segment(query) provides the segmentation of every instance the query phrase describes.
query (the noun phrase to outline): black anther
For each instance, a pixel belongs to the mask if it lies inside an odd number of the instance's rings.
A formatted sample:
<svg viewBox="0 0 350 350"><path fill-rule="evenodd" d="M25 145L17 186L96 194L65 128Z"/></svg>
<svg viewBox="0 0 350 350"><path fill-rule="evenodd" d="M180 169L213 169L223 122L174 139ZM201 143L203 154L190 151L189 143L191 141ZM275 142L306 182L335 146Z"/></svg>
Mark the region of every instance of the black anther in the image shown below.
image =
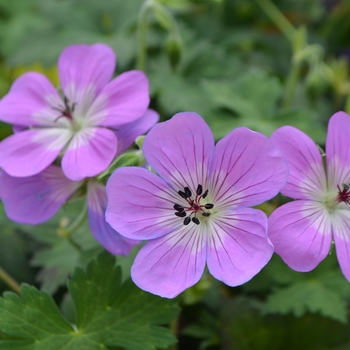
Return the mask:
<svg viewBox="0 0 350 350"><path fill-rule="evenodd" d="M188 196L186 197L191 197L192 195L192 194L189 188L187 187L184 188L185 194Z"/></svg>
<svg viewBox="0 0 350 350"><path fill-rule="evenodd" d="M178 191L178 193L182 198L187 199L187 197L188 197L186 193L182 191Z"/></svg>
<svg viewBox="0 0 350 350"><path fill-rule="evenodd" d="M205 208L207 209L211 209L215 206L214 205L210 203L206 203L208 204L205 204Z"/></svg>
<svg viewBox="0 0 350 350"><path fill-rule="evenodd" d="M200 222L197 217L193 217L192 219L192 223L193 222L198 225L200 224Z"/></svg>
<svg viewBox="0 0 350 350"><path fill-rule="evenodd" d="M207 197L206 196L208 195L208 190L206 190L202 196L203 199Z"/></svg>
<svg viewBox="0 0 350 350"><path fill-rule="evenodd" d="M202 216L209 217L211 214L212 213L204 212L203 211Z"/></svg>
<svg viewBox="0 0 350 350"><path fill-rule="evenodd" d="M203 190L202 185L199 184L197 188L196 193L197 195L201 195Z"/></svg>
<svg viewBox="0 0 350 350"><path fill-rule="evenodd" d="M191 218L189 217L185 217L184 221L183 222L184 225L188 225L191 221Z"/></svg>
<svg viewBox="0 0 350 350"><path fill-rule="evenodd" d="M181 212L185 210L184 209L181 205L177 204L174 204L173 208L177 211Z"/></svg>
<svg viewBox="0 0 350 350"><path fill-rule="evenodd" d="M181 211L177 212L175 212L175 215L179 217L185 217L186 216L186 212L184 211L179 212Z"/></svg>

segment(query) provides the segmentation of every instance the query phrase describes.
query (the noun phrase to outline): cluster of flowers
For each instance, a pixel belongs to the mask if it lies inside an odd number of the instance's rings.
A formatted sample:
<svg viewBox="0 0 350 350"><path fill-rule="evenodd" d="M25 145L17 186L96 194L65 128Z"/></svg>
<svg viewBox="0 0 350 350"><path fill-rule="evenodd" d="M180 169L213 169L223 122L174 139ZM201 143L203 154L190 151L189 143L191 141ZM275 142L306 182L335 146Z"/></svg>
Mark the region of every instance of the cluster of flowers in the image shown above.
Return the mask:
<svg viewBox="0 0 350 350"><path fill-rule="evenodd" d="M16 80L10 91L0 102L0 119L14 125L14 134L0 143L0 197L10 218L18 222L36 224L49 219L82 185L87 188L88 219L93 236L112 254L128 254L132 247L142 241L147 241L136 256L131 273L134 282L142 289L164 297L172 298L199 281L206 265L214 277L230 286L236 286L247 282L265 266L275 250L291 268L300 271L311 271L326 257L334 240L340 266L346 278L350 281L350 132L350 116L341 111L330 118L325 157L307 135L295 128L286 126L275 131L271 138L243 127L232 131L215 145L211 130L199 115L189 112L178 113L168 121L156 124L159 118L155 111L148 110L149 98L147 77L141 72L133 71L122 74L110 82L115 66L115 55L105 44L89 45L73 45L63 51L58 63L62 92L62 97L45 77L36 73L28 73ZM116 170L109 179L106 187L98 181L98 175L107 170L115 157L125 151L138 135L149 131L142 146L147 165L143 167L123 167ZM249 207L259 205L280 193L296 200L277 208L268 219L263 211Z"/></svg>

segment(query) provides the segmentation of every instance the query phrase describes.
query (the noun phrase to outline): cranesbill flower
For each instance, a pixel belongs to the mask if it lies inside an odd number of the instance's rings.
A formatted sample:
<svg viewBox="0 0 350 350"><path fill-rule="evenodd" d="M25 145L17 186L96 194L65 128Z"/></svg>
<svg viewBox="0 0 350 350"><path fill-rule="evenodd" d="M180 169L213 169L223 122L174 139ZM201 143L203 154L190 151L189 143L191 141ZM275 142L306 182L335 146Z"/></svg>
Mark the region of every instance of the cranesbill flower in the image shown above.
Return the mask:
<svg viewBox="0 0 350 350"><path fill-rule="evenodd" d="M110 81L114 72L116 60L115 55L111 48L103 44L86 45L80 44L67 47L59 57L58 68L63 96L62 97L46 77L39 73L31 72L24 74L15 81L9 92L0 102L0 120L13 124L17 132L0 143L0 165L10 176L25 177L38 174L62 154L62 168L65 175L72 180L79 180L99 174L106 169L116 154L118 141L115 131L125 124L140 118L145 112L149 103L148 80L142 71L132 71L124 73Z"/></svg>
<svg viewBox="0 0 350 350"><path fill-rule="evenodd" d="M4 204L6 214L12 220L24 224L39 224L44 222L54 216L63 204L81 187L86 184L88 220L91 232L97 241L107 250L115 255L127 255L134 246L140 242L136 240L132 240L118 234L105 220L105 212L107 204L106 187L92 178L78 181L72 181L65 176L61 168L51 165L38 174L27 177L15 177L11 176L4 171L0 171L0 198ZM118 152L126 149L131 146L137 136L141 135L148 131L159 119L159 115L154 111L149 109L141 118L134 122L126 124L116 132L118 136L119 146Z"/></svg>
<svg viewBox="0 0 350 350"><path fill-rule="evenodd" d="M328 255L332 240L334 240L338 261L345 277L350 281L350 142L350 118L345 112L338 112L332 116L329 122L326 144L326 155L324 160L320 151L316 145L309 137L299 130L290 126L285 126L275 131L271 138L272 142L281 150L287 159L290 169L290 175L286 186L282 189L281 193L296 200L283 205L275 210L269 218L269 236L275 247L276 253L280 255L287 265L296 271L305 272L313 269Z"/></svg>
<svg viewBox="0 0 350 350"><path fill-rule="evenodd" d="M73 181L69 179L63 174L62 169L54 165L50 165L40 173L29 177L13 177L9 175L4 171L0 171L0 197L3 201L6 214L11 220L24 224L30 224L34 225L42 223L54 216L60 208L73 194L76 190L84 184L84 181ZM107 250L116 255L127 255L130 251L139 241L131 240L120 235L105 221L105 211L107 204L106 188L93 179L89 179L86 184L87 192L87 200L88 220L91 231L96 240L104 246Z"/></svg>
<svg viewBox="0 0 350 350"><path fill-rule="evenodd" d="M200 278L206 265L213 276L231 286L239 285L251 279L269 261L274 249L267 236L267 219L264 213L259 210L246 207L261 203L275 196L286 181L288 171L285 159L267 137L246 128L237 128L214 146L213 136L208 126L200 116L194 113L186 112L175 115L171 120L155 125L146 137L143 150L147 162L159 176L143 168L134 167L120 168L113 173L107 184L108 205L106 212L106 219L115 230L130 239L149 240L142 248L135 259L131 272L134 282L142 289L164 297L172 298L197 282Z"/></svg>

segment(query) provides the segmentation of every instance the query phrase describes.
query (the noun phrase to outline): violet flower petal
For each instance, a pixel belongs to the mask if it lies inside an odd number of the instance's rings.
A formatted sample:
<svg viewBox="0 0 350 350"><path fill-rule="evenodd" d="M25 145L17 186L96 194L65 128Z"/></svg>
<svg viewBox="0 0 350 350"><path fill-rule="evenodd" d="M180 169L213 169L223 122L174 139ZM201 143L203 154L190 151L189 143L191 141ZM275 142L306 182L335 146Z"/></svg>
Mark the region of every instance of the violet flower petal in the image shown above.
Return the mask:
<svg viewBox="0 0 350 350"><path fill-rule="evenodd" d="M209 229L211 233L208 239L208 253L207 262L210 273L217 279L222 281L229 286L235 286L240 285L248 281L260 271L269 261L273 253L274 249L271 243L267 237L267 219L265 214L259 210L248 208L236 208L236 209L223 212L210 222Z"/></svg>
<svg viewBox="0 0 350 350"><path fill-rule="evenodd" d="M114 158L117 150L117 140L115 134L110 130L102 128L87 128L75 134L62 158L62 168L66 176L72 180L80 180L86 177L92 177L106 170Z"/></svg>
<svg viewBox="0 0 350 350"><path fill-rule="evenodd" d="M276 149L267 137L259 133L254 132L246 128L237 128L230 133L216 144L210 173L211 183L211 191L215 194L212 200L216 206L225 207L230 207L238 205L247 206L260 204L269 199L277 195L280 189L285 185L288 175L288 167L286 161L281 152Z"/></svg>
<svg viewBox="0 0 350 350"><path fill-rule="evenodd" d="M350 183L350 116L343 112L338 112L331 117L328 126L328 131L326 145L327 172L328 174L328 184L331 189L337 190L337 185L341 186L344 183Z"/></svg>
<svg viewBox="0 0 350 350"><path fill-rule="evenodd" d="M94 125L99 125L109 127L113 127L129 123L140 118L146 111L150 101L149 94L149 85L147 77L143 72L134 70L123 73L118 76L106 85L102 90L97 98L91 106L91 109L89 118Z"/></svg>
<svg viewBox="0 0 350 350"><path fill-rule="evenodd" d="M55 121L59 113L51 107L53 104L57 105L60 103L61 99L58 93L50 81L42 74L34 72L28 72L17 78L12 85L10 90L0 101L0 120L12 124L24 126L46 126L61 125L62 120L57 120L57 124Z"/></svg>
<svg viewBox="0 0 350 350"><path fill-rule="evenodd" d="M89 181L88 186L87 202L88 208L88 220L91 231L96 240L107 250L114 255L128 255L134 246L140 243L138 240L132 240L122 236L111 227L105 220L105 210L107 206L107 198L105 186L94 181Z"/></svg>
<svg viewBox="0 0 350 350"><path fill-rule="evenodd" d="M136 285L144 290L163 297L169 298L173 298L189 287L198 282L202 275L204 270L206 257L205 233L202 226L193 225L185 226L184 225L165 236L149 241L141 249L135 259L131 272L131 276Z"/></svg>
<svg viewBox="0 0 350 350"><path fill-rule="evenodd" d="M56 128L56 129L47 128L41 129L31 129L16 133L1 141L0 146L0 165L6 172L12 176L22 177L31 176L39 173L52 163L68 142L71 136L71 131L67 129Z"/></svg>
<svg viewBox="0 0 350 350"><path fill-rule="evenodd" d="M348 209L346 210L341 210L337 211L335 215L333 215L332 220L333 236L335 244L337 258L342 272L348 281L350 282L350 210Z"/></svg>
<svg viewBox="0 0 350 350"><path fill-rule="evenodd" d="M176 190L183 190L185 186L189 187L191 191L196 191L198 184L202 185L205 191L208 187L208 171L214 147L214 141L212 133L210 129L201 116L195 113L189 112L177 113L171 120L155 125L148 134L145 140L143 149L147 163L165 180L173 186L176 186Z"/></svg>
<svg viewBox="0 0 350 350"><path fill-rule="evenodd" d="M13 177L9 175L4 171L0 171L0 197L4 204L6 214L12 220L24 224L39 224L51 218L74 192L81 186L82 182L73 182L66 178L60 168L55 166L50 166L37 175L26 177Z"/></svg>
<svg viewBox="0 0 350 350"><path fill-rule="evenodd" d="M330 215L324 205L315 201L303 200L297 200L283 205L275 210L269 218L269 223L268 236L272 242L275 248L275 252L280 255L287 265L296 271L305 272L312 270L326 257L329 252L332 238L332 221Z"/></svg>
<svg viewBox="0 0 350 350"><path fill-rule="evenodd" d="M88 100L92 101L109 81L114 73L116 62L115 52L107 45L98 43L99 44L89 45L83 44L71 45L64 49L61 54L58 61L58 68L61 85L64 94L72 103L84 100Z"/></svg>
<svg viewBox="0 0 350 350"><path fill-rule="evenodd" d="M146 240L160 237L171 232L179 227L183 226L182 222L174 213L173 205L178 201L179 197L175 191L162 179L146 169L135 167L118 168L112 175L108 181L106 186L108 199L108 203L106 213L106 220L116 231L129 238Z"/></svg>
<svg viewBox="0 0 350 350"><path fill-rule="evenodd" d="M291 126L285 126L276 130L271 136L271 140L274 144L283 154L287 159L290 170L290 174L286 185L281 191L282 194L297 199L317 199L323 196L327 188L326 183L326 179L322 161L321 153L312 139L301 131Z"/></svg>
<svg viewBox="0 0 350 350"><path fill-rule="evenodd" d="M155 111L151 109L148 109L141 118L138 119L131 123L125 124L120 127L115 131L118 141L118 149L117 153L118 155L124 152L133 144L137 137L144 134L154 125L158 122L159 118L159 114Z"/></svg>

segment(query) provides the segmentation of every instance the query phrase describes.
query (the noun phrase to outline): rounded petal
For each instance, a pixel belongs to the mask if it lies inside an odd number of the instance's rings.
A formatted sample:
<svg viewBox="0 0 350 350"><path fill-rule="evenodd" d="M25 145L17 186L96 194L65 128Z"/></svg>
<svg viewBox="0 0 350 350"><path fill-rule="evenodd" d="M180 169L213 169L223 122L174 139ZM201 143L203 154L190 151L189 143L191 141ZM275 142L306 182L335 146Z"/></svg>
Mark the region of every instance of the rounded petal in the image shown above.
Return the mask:
<svg viewBox="0 0 350 350"><path fill-rule="evenodd" d="M133 239L138 239L142 240L153 239L169 233L182 226L183 226L183 219L174 215L175 211L173 207L178 197L171 187L159 177L153 173L145 169L137 167L127 167L117 169L109 179L106 187L107 191L108 203L106 213L106 220L113 228L124 236Z"/></svg>
<svg viewBox="0 0 350 350"><path fill-rule="evenodd" d="M148 164L164 179L169 183L174 185L177 190L183 190L187 186L194 193L200 183L205 191L208 187L208 170L214 147L214 141L212 133L210 129L203 119L198 114L190 112L183 112L175 115L169 120L165 122L157 124L152 128L145 139L143 149Z"/></svg>
<svg viewBox="0 0 350 350"><path fill-rule="evenodd" d="M335 244L336 252L339 264L344 275L350 283L350 208L346 207L344 209L335 211L332 220L333 236Z"/></svg>
<svg viewBox="0 0 350 350"><path fill-rule="evenodd" d="M162 297L173 298L199 281L204 271L206 256L205 232L203 232L203 226L194 224L186 226L182 225L180 228L168 235L149 241L140 251L136 257L131 270L131 276L136 285L144 290Z"/></svg>
<svg viewBox="0 0 350 350"><path fill-rule="evenodd" d="M289 177L286 185L281 191L281 193L292 198L301 199L315 199L322 198L327 190L325 172L323 166L321 154L314 141L301 131L291 126L285 126L278 129L272 134L271 139L275 146L280 149L286 158L290 169Z"/></svg>
<svg viewBox="0 0 350 350"><path fill-rule="evenodd" d="M267 219L265 214L259 210L247 208L236 208L238 209L224 211L218 216L209 221L208 230L211 232L208 240L208 253L207 262L210 273L219 280L230 286L235 286L240 285L248 281L254 276L267 264L271 257L274 249L267 236Z"/></svg>
<svg viewBox="0 0 350 350"><path fill-rule="evenodd" d="M68 142L72 135L70 130L62 128L44 128L42 129L31 129L16 133L3 140L0 144L0 167L12 176L23 177L34 175L40 172L53 162Z"/></svg>
<svg viewBox="0 0 350 350"><path fill-rule="evenodd" d="M98 43L93 45L79 44L69 46L62 51L58 61L58 68L61 85L65 96L72 102L77 103L82 100L88 99L92 101L109 81L114 73L116 62L116 57L112 49L107 45Z"/></svg>
<svg viewBox="0 0 350 350"><path fill-rule="evenodd" d="M231 207L237 205L242 205L247 206L259 204L274 197L286 183L288 175L288 169L286 161L281 152L276 149L268 138L260 133L254 132L246 128L237 128L230 133L220 141L216 145L210 172L210 188L212 192L212 201L216 207Z"/></svg>
<svg viewBox="0 0 350 350"><path fill-rule="evenodd" d="M144 115L140 118L133 122L123 125L115 131L115 133L118 139L118 150L117 155L122 153L131 146L138 136L142 135L149 131L151 127L157 123L159 119L159 114L155 111L149 108Z"/></svg>
<svg viewBox="0 0 350 350"><path fill-rule="evenodd" d="M107 199L106 190L104 186L94 181L89 181L88 186L87 204L88 208L88 220L91 231L96 240L109 252L115 255L128 255L133 247L139 243L139 241L129 239L122 236L111 227L106 221L105 216L105 212L107 205Z"/></svg>
<svg viewBox="0 0 350 350"><path fill-rule="evenodd" d="M89 125L100 125L109 127L113 127L128 123L138 119L146 112L150 100L149 93L149 85L147 77L143 72L135 70L123 73L106 85L92 105L89 111Z"/></svg>
<svg viewBox="0 0 350 350"><path fill-rule="evenodd" d="M28 72L16 79L11 88L8 94L3 97L0 101L0 120L12 124L23 126L59 126L66 123L62 117L55 122L56 118L59 116L59 112L51 107L58 106L62 103L58 93L50 81L42 74L34 72Z"/></svg>
<svg viewBox="0 0 350 350"><path fill-rule="evenodd" d="M114 158L117 150L117 139L113 132L107 129L101 128L86 128L75 134L62 158L62 168L66 176L72 180L76 181L88 177L92 177L106 170Z"/></svg>
<svg viewBox="0 0 350 350"><path fill-rule="evenodd" d="M331 217L327 210L321 203L305 200L298 200L281 206L272 213L269 219L269 226L268 235L275 248L275 252L282 257L282 258L289 267L300 272L306 272L313 269L326 257L329 252L332 238Z"/></svg>
<svg viewBox="0 0 350 350"><path fill-rule="evenodd" d="M0 197L4 203L6 215L12 220L24 224L39 224L51 218L67 200L82 184L81 182L74 182L66 178L60 168L55 166L50 166L39 174L32 176L23 178L13 177L2 171L0 174Z"/></svg>
<svg viewBox="0 0 350 350"><path fill-rule="evenodd" d="M350 183L350 140L349 136L350 132L350 116L344 112L338 112L331 117L328 126L328 132L326 144L326 153L328 176L328 183L330 188L337 190L337 185L341 186L344 183Z"/></svg>

